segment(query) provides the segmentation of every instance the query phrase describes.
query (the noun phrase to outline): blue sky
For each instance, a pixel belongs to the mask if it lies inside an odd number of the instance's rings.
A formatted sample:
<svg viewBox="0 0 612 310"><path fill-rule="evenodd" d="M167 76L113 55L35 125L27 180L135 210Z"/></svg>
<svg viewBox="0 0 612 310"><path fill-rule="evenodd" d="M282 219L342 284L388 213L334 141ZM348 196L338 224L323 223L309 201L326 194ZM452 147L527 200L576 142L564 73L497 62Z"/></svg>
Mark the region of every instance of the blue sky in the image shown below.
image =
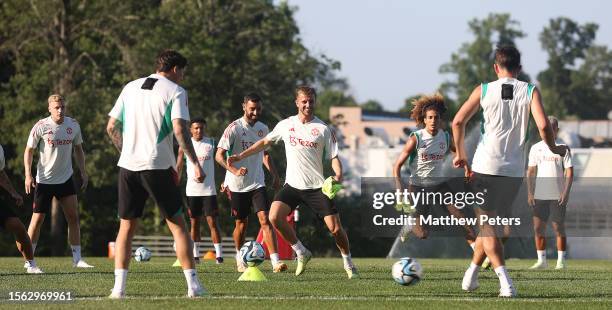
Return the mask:
<svg viewBox="0 0 612 310"><path fill-rule="evenodd" d="M461 44L474 39L468 30L467 22L474 18L484 19L489 13L510 13L513 19L520 23L520 27L528 36L516 42L523 55L523 68L533 78L546 67L547 57L538 40L539 34L551 18L562 16L568 17L579 23L593 22L599 25L595 44L606 45L612 50L612 1L594 0L571 1L567 0L540 0L486 1L482 0L446 1L436 0L422 1L400 0L289 0L289 5L298 7L295 17L300 28L302 40L308 48L315 53L324 54L343 63L340 76L347 78L351 87L350 93L360 102L370 99L379 100L387 110L395 110L402 106L405 98L420 93L433 93L441 83L450 77L438 73L439 67L450 59L451 53L457 51Z"/></svg>

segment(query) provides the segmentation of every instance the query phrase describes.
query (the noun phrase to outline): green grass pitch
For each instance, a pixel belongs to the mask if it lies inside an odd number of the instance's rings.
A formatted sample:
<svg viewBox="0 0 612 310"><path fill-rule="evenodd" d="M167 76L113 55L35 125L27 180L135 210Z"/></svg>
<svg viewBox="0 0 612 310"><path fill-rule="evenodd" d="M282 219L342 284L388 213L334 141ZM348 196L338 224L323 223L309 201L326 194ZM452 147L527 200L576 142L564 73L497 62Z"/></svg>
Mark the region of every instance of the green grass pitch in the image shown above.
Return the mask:
<svg viewBox="0 0 612 310"><path fill-rule="evenodd" d="M413 307L424 308L466 309L485 308L519 309L530 308L573 309L612 308L612 261L598 261L568 260L569 269L562 271L553 270L533 271L527 269L534 260L508 260L507 264L518 291L518 298L509 300L496 297L498 292L498 279L492 271L481 271L480 281L481 287L476 292L466 293L460 290L460 281L465 269L469 263L469 259L419 259L424 269L425 278L417 285L405 287L395 284L390 275L392 259L354 259L361 273L361 279L347 280L340 258L314 258L309 264L305 274L299 277L294 276L295 263L289 262L289 273L273 274L268 260L260 266L269 280L265 282L237 282L238 275L233 259L227 259L224 264L218 265L211 261L205 261L197 266L199 276L209 293L208 297L193 300L186 298L186 284L180 268L170 267L174 260L170 258L154 258L149 262L142 263L132 262L127 285L127 300L110 300L106 298L114 282L112 261L105 258L88 258L89 262L97 267L93 269L72 269L70 257L55 258L41 257L36 260L46 273L42 275L29 275L24 273L23 262L18 258L0 258L0 308L87 308L94 309L119 307L137 309L159 308L164 307L173 308L262 309L272 308L279 309L337 309L342 308L359 309L394 308L409 309ZM62 303L20 303L7 301L10 291L70 291L76 297L75 301Z"/></svg>

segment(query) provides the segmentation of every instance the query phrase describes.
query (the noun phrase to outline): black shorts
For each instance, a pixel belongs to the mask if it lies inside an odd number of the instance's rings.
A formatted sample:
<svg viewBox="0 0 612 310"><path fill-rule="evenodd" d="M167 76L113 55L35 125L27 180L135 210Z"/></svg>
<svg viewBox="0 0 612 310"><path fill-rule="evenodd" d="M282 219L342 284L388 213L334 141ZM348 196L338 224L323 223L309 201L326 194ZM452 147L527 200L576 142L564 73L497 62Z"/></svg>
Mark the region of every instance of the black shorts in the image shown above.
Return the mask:
<svg viewBox="0 0 612 310"><path fill-rule="evenodd" d="M187 196L188 204L188 211L190 218L200 218L203 214L206 216L218 216L218 212L217 197L215 194L210 196Z"/></svg>
<svg viewBox="0 0 612 310"><path fill-rule="evenodd" d="M558 223L563 223L565 219L566 207L559 206L559 200L535 200L535 205L533 208L534 217L536 217L545 222L550 218L553 222Z"/></svg>
<svg viewBox="0 0 612 310"><path fill-rule="evenodd" d="M321 192L321 188L313 189L300 190L290 186L289 184L285 184L281 190L276 195L273 201L280 201L288 205L293 211L299 205L305 205L312 209L321 219L329 215L337 214L338 210L335 206L334 202Z"/></svg>
<svg viewBox="0 0 612 310"><path fill-rule="evenodd" d="M165 218L171 218L181 214L182 210L182 200L179 187L177 174L173 168L158 170L131 171L120 167L118 186L118 191L119 217L122 219L131 219L138 218L142 216L147 197L151 196L161 211Z"/></svg>
<svg viewBox="0 0 612 310"><path fill-rule="evenodd" d="M0 228L5 228L5 224L7 219L14 217L18 217L17 216L12 209L11 207L5 206L0 205Z"/></svg>
<svg viewBox="0 0 612 310"><path fill-rule="evenodd" d="M76 190L74 182L72 176L67 180L67 181L61 184L50 184L38 183L36 186L34 195L33 210L34 213L46 213L50 210L53 197L58 199L72 195L76 195Z"/></svg>
<svg viewBox="0 0 612 310"><path fill-rule="evenodd" d="M265 187L261 187L254 190L247 192L231 192L231 198L230 202L232 215L235 219L240 220L244 219L248 217L251 211L251 205L255 213L262 211L267 212L269 211L270 204L267 195Z"/></svg>
<svg viewBox="0 0 612 310"><path fill-rule="evenodd" d="M469 184L469 188L476 196L483 195L484 203L475 205L485 211L496 211L496 216L505 217L511 217L513 203L519 191L523 181L523 177L512 177L492 175L482 174L474 172L474 175Z"/></svg>

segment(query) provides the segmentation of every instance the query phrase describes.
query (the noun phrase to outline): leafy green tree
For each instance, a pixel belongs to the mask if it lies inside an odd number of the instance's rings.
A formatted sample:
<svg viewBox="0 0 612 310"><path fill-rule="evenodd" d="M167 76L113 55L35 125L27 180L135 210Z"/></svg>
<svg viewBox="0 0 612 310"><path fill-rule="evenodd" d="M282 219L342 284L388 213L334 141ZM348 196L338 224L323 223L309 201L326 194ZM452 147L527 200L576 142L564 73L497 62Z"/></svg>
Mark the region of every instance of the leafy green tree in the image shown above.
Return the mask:
<svg viewBox="0 0 612 310"><path fill-rule="evenodd" d="M6 151L9 171L15 184L23 184L22 153L29 130L37 120L47 115L46 100L51 93L59 92L67 97L69 115L78 119L83 130L90 186L80 197L83 242L88 253L103 254L106 242L114 238L116 230L116 164L118 155L105 135L107 115L125 82L152 73L155 57L163 48L177 49L188 58L189 64L184 86L189 92L191 116L204 116L209 122L209 134L218 137L229 122L241 115L240 103L247 92L256 91L264 98L264 121L272 127L280 119L295 113L293 94L295 86L302 84L323 85L332 81L339 64L323 55L313 56L300 40L299 30L293 17L294 10L285 2L247 0L243 1L201 0L169 1L149 0L138 1L4 0L0 4L0 96L11 99L0 101L0 119L7 130L0 131L0 140ZM148 208L143 232L155 232L160 229L160 218L156 208ZM218 172L218 184L222 177Z"/></svg>
<svg viewBox="0 0 612 310"><path fill-rule="evenodd" d="M377 101L372 99L370 99L360 105L364 111L383 111L384 109L382 105Z"/></svg>
<svg viewBox="0 0 612 310"><path fill-rule="evenodd" d="M548 54L548 68L537 75L540 83L544 104L547 111L562 118L574 113L577 117L594 117L592 107L599 105L596 101L597 92L592 86L594 75L589 75L589 71L593 72L594 67L590 64L582 70L576 71L575 65L578 60L585 60L588 50L593 44L598 26L592 23L581 25L568 18L562 17L551 19L540 35L540 41L544 49ZM591 62L597 62L598 55L603 51L591 50ZM606 64L602 64L605 69ZM603 60L600 56L599 60Z"/></svg>
<svg viewBox="0 0 612 310"><path fill-rule="evenodd" d="M440 86L440 90L448 99L448 104L451 111L456 111L458 106L470 95L473 90L479 83L496 80L497 78L493 70L492 66L494 62L494 54L496 46L501 45L515 45L515 40L527 36L519 27L519 23L511 18L510 14L492 14L483 20L473 19L468 23L469 29L475 37L473 41L464 43L457 52L452 54L450 62L442 65L439 71L444 74L449 74L453 76L453 80L447 81ZM529 77L524 74L520 74L519 79L529 81Z"/></svg>

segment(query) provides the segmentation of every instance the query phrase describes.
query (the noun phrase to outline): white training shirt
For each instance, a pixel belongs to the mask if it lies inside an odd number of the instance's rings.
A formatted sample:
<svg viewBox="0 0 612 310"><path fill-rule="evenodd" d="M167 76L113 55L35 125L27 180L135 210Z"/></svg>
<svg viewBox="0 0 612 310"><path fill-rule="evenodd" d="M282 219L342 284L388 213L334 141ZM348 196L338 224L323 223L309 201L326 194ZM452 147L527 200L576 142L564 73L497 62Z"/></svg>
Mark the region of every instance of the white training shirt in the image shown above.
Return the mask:
<svg viewBox="0 0 612 310"><path fill-rule="evenodd" d="M480 102L482 117L480 141L475 152L472 164L473 171L483 174L514 177L524 177L525 163L525 146L528 138L530 107L534 85L511 78L502 78L498 80L481 86L481 97ZM513 99L502 100L502 89L504 84L513 85Z"/></svg>
<svg viewBox="0 0 612 310"><path fill-rule="evenodd" d="M197 158L206 176L203 183L198 183L194 180L195 174L194 166L185 156L187 176L186 191L186 196L209 196L216 195L216 189L214 171L214 154L215 150L214 139L204 136L202 140L198 141L192 138L192 141Z"/></svg>
<svg viewBox="0 0 612 310"><path fill-rule="evenodd" d="M38 149L39 155L39 160L37 166L36 182L44 184L63 184L73 175L72 162L72 155L73 145L79 145L83 143L80 126L77 121L72 118L65 116L64 121L60 124L55 123L50 116L37 122L32 129L27 140L27 146L33 149Z"/></svg>
<svg viewBox="0 0 612 310"><path fill-rule="evenodd" d="M242 117L229 124L219 141L218 147L224 150L228 151L228 156L238 154L242 152L263 138L268 134L269 130L267 126L261 122L257 122L252 126ZM243 176L237 176L226 170L225 184L233 192L248 192L265 186L265 178L263 168L263 159L264 151L260 152L233 164L235 168L247 167L247 174Z"/></svg>
<svg viewBox="0 0 612 310"><path fill-rule="evenodd" d="M2 171L5 167L5 161L4 152L2 147L0 144L0 171Z"/></svg>
<svg viewBox="0 0 612 310"><path fill-rule="evenodd" d="M173 129L172 121L176 119L190 120L189 115L187 93L183 88L163 76L157 74L153 74L148 77L142 78L129 82L123 89L113 108L108 115L120 121L122 128L123 144L118 166L133 171L175 168L176 162L173 147ZM144 84L149 79L149 85Z"/></svg>
<svg viewBox="0 0 612 310"><path fill-rule="evenodd" d="M573 166L570 152L566 152L566 154L562 159L560 155L552 153L544 141L540 141L532 146L529 153L529 157L528 166L533 167L537 167L537 174L534 198L540 200L558 200L565 187L564 182L564 170Z"/></svg>
<svg viewBox="0 0 612 310"><path fill-rule="evenodd" d="M416 138L417 142L415 150L410 154L409 161L409 165L411 174L409 179L411 184L418 186L434 186L440 184L444 181L443 168L443 164L450 147L450 139L449 135L446 131L439 129L434 137L425 128L412 133Z"/></svg>
<svg viewBox="0 0 612 310"><path fill-rule="evenodd" d="M286 178L285 182L291 186L300 190L321 188L325 179L323 175L323 158L330 159L337 157L338 153L338 146L335 136L325 123L315 116L312 121L304 124L300 121L297 115L295 115L283 120L276 125L272 132L269 133L266 138L277 144L280 140L284 141L287 163Z"/></svg>

